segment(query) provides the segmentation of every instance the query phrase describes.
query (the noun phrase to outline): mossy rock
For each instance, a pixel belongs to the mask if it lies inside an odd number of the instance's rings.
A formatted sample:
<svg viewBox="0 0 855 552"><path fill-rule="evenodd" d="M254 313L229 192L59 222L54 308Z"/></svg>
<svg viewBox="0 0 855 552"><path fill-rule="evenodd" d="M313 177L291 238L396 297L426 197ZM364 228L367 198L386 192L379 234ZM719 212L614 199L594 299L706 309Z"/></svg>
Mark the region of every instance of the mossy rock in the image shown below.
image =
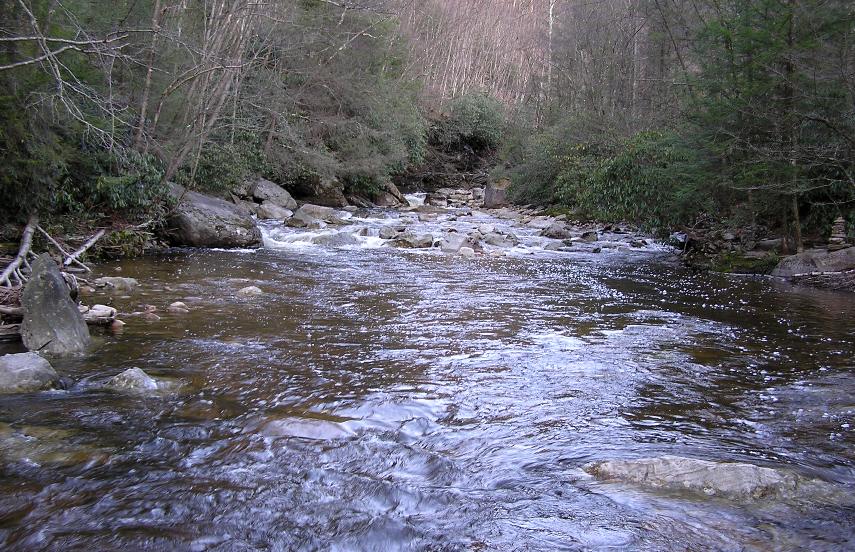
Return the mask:
<svg viewBox="0 0 855 552"><path fill-rule="evenodd" d="M755 255L736 252L727 252L719 255L713 258L710 267L714 271L727 273L765 275L769 274L777 265L780 259L778 255L773 253L769 253L761 255Z"/></svg>

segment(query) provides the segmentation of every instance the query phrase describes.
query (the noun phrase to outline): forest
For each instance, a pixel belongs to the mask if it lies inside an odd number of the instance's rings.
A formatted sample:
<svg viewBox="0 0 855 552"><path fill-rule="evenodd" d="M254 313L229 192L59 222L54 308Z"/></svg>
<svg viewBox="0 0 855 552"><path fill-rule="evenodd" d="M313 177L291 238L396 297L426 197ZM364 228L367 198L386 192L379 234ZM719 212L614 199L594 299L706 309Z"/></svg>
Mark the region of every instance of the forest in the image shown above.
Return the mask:
<svg viewBox="0 0 855 552"><path fill-rule="evenodd" d="M430 177L436 158L476 156L483 178L511 180L514 201L565 211L581 219L633 222L664 235L672 230L715 225L745 230L761 228L784 235L787 248L801 250L804 240L827 235L833 220L843 216L852 234L855 181L855 8L846 0L605 0L585 3L559 0L273 0L263 3L247 0L4 0L0 20L0 135L2 214L8 239L33 212L61 227L79 225L125 227L156 222L168 208L163 188L169 181L223 196L253 175L264 175L299 197L377 196L391 181L405 187L436 188L443 179Z"/></svg>

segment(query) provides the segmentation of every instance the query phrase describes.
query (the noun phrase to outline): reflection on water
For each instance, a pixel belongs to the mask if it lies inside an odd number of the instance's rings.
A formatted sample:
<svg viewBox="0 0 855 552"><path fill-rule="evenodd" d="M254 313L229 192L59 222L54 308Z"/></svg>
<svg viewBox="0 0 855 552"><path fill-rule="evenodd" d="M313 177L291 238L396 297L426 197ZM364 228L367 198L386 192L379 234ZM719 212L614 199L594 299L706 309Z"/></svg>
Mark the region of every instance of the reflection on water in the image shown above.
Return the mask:
<svg viewBox="0 0 855 552"><path fill-rule="evenodd" d="M591 460L671 454L785 467L847 487L855 485L854 298L848 295L780 289L770 282L688 273L662 258L648 255L525 255L475 259L366 247L327 248L287 241L287 231L267 229L276 246L254 252L184 251L122 263L122 273L144 283L133 297L99 295L127 313L151 303L161 310L160 322L130 318L122 335L101 335L89 358L54 362L57 369L75 382L70 391L0 398L0 439L17 438L15 449L0 447L0 539L8 550L139 549L168 550L697 550L842 549L853 545L855 510L843 506L757 503L748 505L658 494L592 480L579 468ZM106 379L132 366L187 382L184 393L164 398L124 397L98 389ZM164 307L177 299L190 305L190 314L168 314ZM263 297L240 297L234 292L251 284L263 289Z"/></svg>

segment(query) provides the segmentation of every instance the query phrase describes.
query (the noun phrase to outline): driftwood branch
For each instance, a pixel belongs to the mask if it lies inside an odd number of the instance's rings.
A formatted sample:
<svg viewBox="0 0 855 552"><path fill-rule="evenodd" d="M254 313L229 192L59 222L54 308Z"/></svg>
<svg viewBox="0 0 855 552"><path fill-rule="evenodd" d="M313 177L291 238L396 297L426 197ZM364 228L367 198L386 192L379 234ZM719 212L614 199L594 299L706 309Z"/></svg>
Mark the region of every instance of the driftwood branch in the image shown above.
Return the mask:
<svg viewBox="0 0 855 552"><path fill-rule="evenodd" d="M106 234L106 229L101 229L91 238L85 242L82 247L68 256L63 263L63 266L69 266L76 261L79 264L78 258L84 253Z"/></svg>
<svg viewBox="0 0 855 552"><path fill-rule="evenodd" d="M20 271L21 267L24 263L32 245L32 241L33 235L38 224L38 217L35 215L31 215L22 235L21 241L18 253L9 265L4 270L0 276L0 284L11 287L13 278L18 284L23 284L24 278Z"/></svg>
<svg viewBox="0 0 855 552"><path fill-rule="evenodd" d="M24 314L24 309L21 307L15 307L0 305L0 314L8 316L17 317L22 317Z"/></svg>
<svg viewBox="0 0 855 552"><path fill-rule="evenodd" d="M71 255L65 250L63 246L47 233L41 226L37 226L37 230L62 254L64 261L64 265L67 266L72 263L65 263L65 260L70 259L73 263L79 265L85 272L91 272L90 268L75 258L71 260Z"/></svg>

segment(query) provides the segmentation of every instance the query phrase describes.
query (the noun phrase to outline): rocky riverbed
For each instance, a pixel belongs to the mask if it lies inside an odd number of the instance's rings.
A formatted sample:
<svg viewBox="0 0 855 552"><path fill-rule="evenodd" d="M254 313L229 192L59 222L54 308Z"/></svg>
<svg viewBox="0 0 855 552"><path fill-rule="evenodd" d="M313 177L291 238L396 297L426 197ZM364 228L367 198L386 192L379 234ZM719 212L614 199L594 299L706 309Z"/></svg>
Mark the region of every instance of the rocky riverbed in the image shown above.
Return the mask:
<svg viewBox="0 0 855 552"><path fill-rule="evenodd" d="M123 326L90 324L92 343L83 355L49 357L6 355L4 371L26 384L0 396L0 541L9 550L117 549L188 550L344 549L367 550L692 550L845 549L855 544L853 428L853 300L850 295L794 288L773 280L690 272L677 263L672 249L627 226L580 225L530 209L482 208L476 191L409 196L410 207L387 209L298 206L281 219L258 220L259 243L239 249L176 248L148 257L103 265L79 290L82 303L125 322ZM21 353L20 346L6 345L2 352Z"/></svg>

